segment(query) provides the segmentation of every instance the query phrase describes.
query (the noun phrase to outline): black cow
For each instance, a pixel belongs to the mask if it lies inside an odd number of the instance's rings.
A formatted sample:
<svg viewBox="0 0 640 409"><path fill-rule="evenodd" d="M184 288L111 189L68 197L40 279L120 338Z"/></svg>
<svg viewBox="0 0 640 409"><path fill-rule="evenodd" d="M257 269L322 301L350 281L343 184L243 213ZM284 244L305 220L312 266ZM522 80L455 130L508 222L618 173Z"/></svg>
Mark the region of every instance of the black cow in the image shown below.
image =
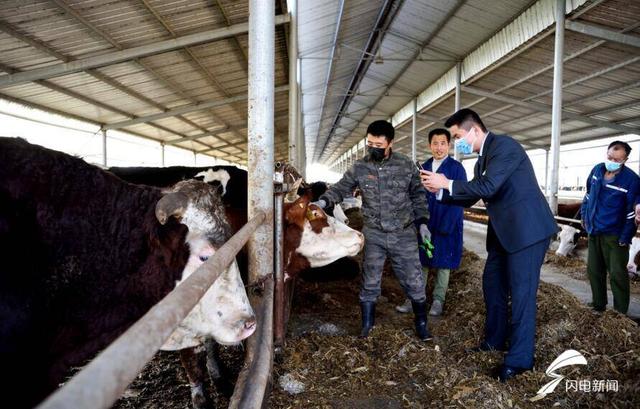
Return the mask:
<svg viewBox="0 0 640 409"><path fill-rule="evenodd" d="M83 365L124 331L210 256L225 242L231 233L219 194L207 184L193 180L180 182L168 190L126 183L113 175L72 156L40 147L15 138L0 138L0 309L0 361L2 365L0 396L15 407L32 407L64 381L72 367ZM213 313L205 324L206 332L197 331L196 338L208 335L223 343L236 343L250 335L255 327L255 320L236 266L219 278L196 308L205 308L204 300L218 299L225 309L224 319ZM181 349L181 342L197 343L190 326L194 317L190 314L167 342L165 349Z"/></svg>

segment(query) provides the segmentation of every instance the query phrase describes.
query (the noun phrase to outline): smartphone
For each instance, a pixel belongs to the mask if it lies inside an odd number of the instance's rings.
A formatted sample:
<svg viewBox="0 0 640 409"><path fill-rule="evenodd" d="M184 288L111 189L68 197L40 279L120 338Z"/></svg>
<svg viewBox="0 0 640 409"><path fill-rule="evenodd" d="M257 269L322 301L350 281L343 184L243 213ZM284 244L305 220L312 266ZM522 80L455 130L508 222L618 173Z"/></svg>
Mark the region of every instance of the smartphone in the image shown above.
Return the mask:
<svg viewBox="0 0 640 409"><path fill-rule="evenodd" d="M416 164L418 170L421 171L419 170L424 170L424 169L420 163L420 162L416 160L415 164Z"/></svg>

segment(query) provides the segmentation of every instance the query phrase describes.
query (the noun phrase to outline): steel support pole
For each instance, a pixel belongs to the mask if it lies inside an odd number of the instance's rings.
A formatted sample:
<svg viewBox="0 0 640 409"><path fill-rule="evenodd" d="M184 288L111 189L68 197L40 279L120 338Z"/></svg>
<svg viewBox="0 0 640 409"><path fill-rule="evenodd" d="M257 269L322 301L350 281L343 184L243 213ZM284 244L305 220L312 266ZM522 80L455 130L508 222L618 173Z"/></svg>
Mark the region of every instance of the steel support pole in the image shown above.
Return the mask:
<svg viewBox="0 0 640 409"><path fill-rule="evenodd" d="M298 77L297 73L298 65L297 10L297 0L288 0L287 2L290 19L289 26L288 59L289 57L289 104L288 141L289 145L288 150L288 155L289 163L293 165L299 172L301 165L298 156L299 155L298 144L299 139L297 135L298 129L297 123L299 106L298 105Z"/></svg>
<svg viewBox="0 0 640 409"><path fill-rule="evenodd" d="M544 181L545 181L544 187L544 191L545 197L549 198L549 164L550 150L546 148L545 161L545 177Z"/></svg>
<svg viewBox="0 0 640 409"><path fill-rule="evenodd" d="M165 143L161 143L161 166L164 167L165 165Z"/></svg>
<svg viewBox="0 0 640 409"><path fill-rule="evenodd" d="M557 215L559 176L559 165L560 141L562 114L562 93L563 71L564 38L565 16L565 0L556 0L556 11L555 9L556 23L554 53L554 68L553 89L551 143L550 148L551 155L550 186L548 198L550 207L554 215Z"/></svg>
<svg viewBox="0 0 640 409"><path fill-rule="evenodd" d="M257 213L264 212L267 216L264 222L255 232L248 243L249 263L249 284L263 282L265 291L262 297L252 292L250 296L254 308L257 312L258 326L254 335L248 339L244 368L239 375L235 390L230 402L229 408L256 408L261 406L265 396L267 382L271 372L273 348L273 291L274 249L274 222L273 218L274 202L273 176L274 172L274 80L275 58L275 2L260 0L249 0L248 109L248 217L252 218ZM246 382L250 375L252 382Z"/></svg>
<svg viewBox="0 0 640 409"><path fill-rule="evenodd" d="M306 179L306 168L307 164L306 155L306 143L304 131L302 111L302 60L298 58L298 66L297 70L298 78L298 101L297 122L298 151L299 149L298 159L300 163L300 168L298 170L302 176Z"/></svg>
<svg viewBox="0 0 640 409"><path fill-rule="evenodd" d="M281 350L284 345L285 331L285 291L284 268L284 256L283 251L284 235L283 212L284 193L285 187L282 169L278 169L274 176L274 186L275 190L274 207L275 211L274 216L275 245L274 248L275 283L274 294L275 298L274 303L274 343L276 347Z"/></svg>
<svg viewBox="0 0 640 409"><path fill-rule="evenodd" d="M102 155L103 163L102 161L103 166L107 167L107 133L106 129L102 129L101 131L102 135Z"/></svg>
<svg viewBox="0 0 640 409"><path fill-rule="evenodd" d="M461 107L461 82L462 66L462 62L458 62L456 65L456 80L454 106L454 111L457 112ZM461 160L461 155L457 150L454 143L454 158L459 161Z"/></svg>
<svg viewBox="0 0 640 409"><path fill-rule="evenodd" d="M411 152L412 162L416 162L416 151L417 123L417 98L414 98L413 103L413 110L412 127L412 131Z"/></svg>

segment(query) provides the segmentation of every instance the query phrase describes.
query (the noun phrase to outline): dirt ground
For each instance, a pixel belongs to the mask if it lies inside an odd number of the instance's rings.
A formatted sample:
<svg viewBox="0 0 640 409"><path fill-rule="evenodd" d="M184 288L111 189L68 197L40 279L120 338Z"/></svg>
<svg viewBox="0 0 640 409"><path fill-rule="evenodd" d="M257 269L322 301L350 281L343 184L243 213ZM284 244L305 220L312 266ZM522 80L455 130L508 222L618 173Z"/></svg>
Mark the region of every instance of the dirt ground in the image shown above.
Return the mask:
<svg viewBox="0 0 640 409"><path fill-rule="evenodd" d="M505 385L492 378L492 369L503 361L500 353L467 353L465 349L477 345L482 338L484 311L481 289L482 259L465 251L462 268L452 275L443 318L430 319L430 327L436 338L434 342L422 343L413 335L412 314L399 314L393 308L405 298L391 272L385 272L382 296L377 306L376 325L369 339L363 340L356 337L360 324L360 315L358 302L359 276L333 271L330 277L323 273L308 274L297 284L286 349L276 357L273 372L273 385L267 407L274 408L458 408L579 408L640 408L640 330L636 323L612 311L601 314L593 313L567 292L559 287L542 283L538 294L538 321L535 371L524 374ZM190 389L176 353L160 352L146 367L114 408L190 408ZM573 380L616 380L619 386L618 392L566 392L564 380L553 393L536 402L529 401L543 385L552 380L544 371L557 356L567 349L575 349L586 357L589 365L562 368L558 372ZM221 347L221 362L227 369L226 384L207 388L216 408L226 407L234 383L242 363L243 351L241 347ZM335 270L351 271L354 265L352 261L339 265ZM292 394L283 390L282 385L300 393Z"/></svg>
<svg viewBox="0 0 640 409"><path fill-rule="evenodd" d="M477 345L482 337L484 313L480 276L483 262L470 252L465 254L462 268L452 276L443 318L429 321L436 342L425 343L418 341L413 334L411 314L397 314L393 307L405 299L395 279L388 273L383 279L383 296L377 306L376 327L368 340L361 340L355 336L361 323L357 298L359 278L329 282L300 282L296 292L287 346L283 355L276 360L274 371L274 386L269 403L270 408L404 408L443 407L496 408L581 407L640 408L640 329L633 321L612 311L601 314L593 313L562 288L542 283L539 292L536 361L535 371L520 376L505 385L491 377L492 369L503 361L500 353L466 353L465 349ZM544 370L561 352L574 348L586 357L589 365L564 368L558 372L573 380L618 380L619 392L601 392L565 391L564 381L552 394L536 402L529 401L543 385L553 379L545 375ZM280 381L287 387L305 388L295 396L283 390Z"/></svg>
<svg viewBox="0 0 640 409"><path fill-rule="evenodd" d="M121 409L187 409L191 409L190 387L182 366L181 366L178 352L170 352L160 351L148 364L129 387L121 399L117 401L112 408ZM242 346L230 347L220 346L220 362L225 371L225 380L216 385L207 384L207 392L215 408L226 408L244 358L244 352Z"/></svg>

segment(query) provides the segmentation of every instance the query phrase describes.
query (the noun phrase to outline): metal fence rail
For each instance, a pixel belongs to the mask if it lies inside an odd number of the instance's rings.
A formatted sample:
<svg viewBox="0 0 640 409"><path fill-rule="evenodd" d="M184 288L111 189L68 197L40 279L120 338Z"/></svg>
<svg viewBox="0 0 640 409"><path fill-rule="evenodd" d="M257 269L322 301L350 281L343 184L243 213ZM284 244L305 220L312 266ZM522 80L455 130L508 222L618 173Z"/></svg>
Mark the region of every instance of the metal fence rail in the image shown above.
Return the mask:
<svg viewBox="0 0 640 409"><path fill-rule="evenodd" d="M558 216L554 216L554 217L557 221L561 221L573 223L581 224L581 220L577 219L569 218ZM487 211L485 207L479 206L472 206L468 209L470 210L479 211L486 213L487 213Z"/></svg>
<svg viewBox="0 0 640 409"><path fill-rule="evenodd" d="M139 320L61 388L55 392L36 408L38 409L97 408L108 408L117 400L142 369L220 275L228 267L250 236L265 219L265 212L258 212L254 217L188 278L151 309Z"/></svg>

